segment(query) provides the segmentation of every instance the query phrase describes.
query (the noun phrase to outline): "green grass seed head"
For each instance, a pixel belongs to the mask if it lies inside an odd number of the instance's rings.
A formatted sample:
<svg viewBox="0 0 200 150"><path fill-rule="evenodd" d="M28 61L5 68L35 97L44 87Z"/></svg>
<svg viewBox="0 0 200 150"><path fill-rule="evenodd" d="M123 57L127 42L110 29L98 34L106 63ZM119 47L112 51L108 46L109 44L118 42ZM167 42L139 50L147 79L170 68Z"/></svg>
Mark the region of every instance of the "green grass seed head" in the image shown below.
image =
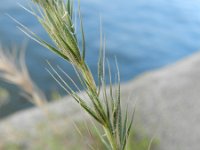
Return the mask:
<svg viewBox="0 0 200 150"><path fill-rule="evenodd" d="M104 130L105 134L107 138L107 145L113 150L125 150L127 141L129 135L133 120L128 123L128 115L126 114L124 119L121 108L120 83L120 78L117 64L118 87L115 92L113 91L112 84L111 73L109 68L110 84L110 94L108 94L106 90L105 67L105 40L101 37L100 55L99 59L98 68L98 73L99 85L102 85L97 87L93 76L85 60L86 51L85 42L85 36L83 27L83 23L79 4L78 13L78 17L80 24L81 39L78 38L75 28L74 17L73 1L71 0L63 1L65 0L33 0L38 6L39 4L38 12L35 12L35 10L27 10L36 17L47 33L51 39L54 44L54 46L39 37L22 24L19 24L22 31L31 38L58 55L73 65L81 83L86 92L91 104L87 103L87 100L79 96L69 85L62 77L58 72L56 68L53 68L50 64L50 70L49 72L51 75L66 92L72 96L79 105L101 125ZM82 45L79 45L79 40L82 41ZM113 93L116 93L115 97ZM103 93L103 97L101 96Z"/></svg>

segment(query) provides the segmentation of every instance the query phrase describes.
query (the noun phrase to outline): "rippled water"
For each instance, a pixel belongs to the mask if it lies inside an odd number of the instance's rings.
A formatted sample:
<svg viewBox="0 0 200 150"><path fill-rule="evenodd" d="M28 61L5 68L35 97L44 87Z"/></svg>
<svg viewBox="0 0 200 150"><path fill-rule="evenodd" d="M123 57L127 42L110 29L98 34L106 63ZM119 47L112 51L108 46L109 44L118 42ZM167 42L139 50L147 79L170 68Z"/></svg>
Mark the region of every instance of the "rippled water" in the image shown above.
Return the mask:
<svg viewBox="0 0 200 150"><path fill-rule="evenodd" d="M189 1L175 0L96 0L81 0L84 19L84 23L87 43L87 57L88 63L91 67L94 73L96 70L96 65L99 43L99 16L103 17L103 25L107 43L107 55L112 64L114 64L114 57L116 54L119 63L122 81L128 80L142 73L174 62L181 58L193 53L200 49L200 0L191 0ZM44 31L37 22L34 17L29 14L19 7L17 3L20 3L27 6L27 0L1 0L0 5L0 39L5 46L13 44L19 45L26 41L28 41L27 54L27 63L31 76L36 82L47 94L50 98L49 92L60 89L45 70L45 67L47 67L46 60L48 60L54 64L63 67L67 72L73 76L72 68L66 63L50 52L36 43L30 40L27 40L27 37L16 28L16 24L8 17L4 14L7 13L19 20L24 24L41 36L48 40L48 38ZM24 100L19 100L11 103L3 108L0 114L7 114L2 112L9 112L24 107L28 107ZM17 95L16 89L12 87L11 92L13 96Z"/></svg>

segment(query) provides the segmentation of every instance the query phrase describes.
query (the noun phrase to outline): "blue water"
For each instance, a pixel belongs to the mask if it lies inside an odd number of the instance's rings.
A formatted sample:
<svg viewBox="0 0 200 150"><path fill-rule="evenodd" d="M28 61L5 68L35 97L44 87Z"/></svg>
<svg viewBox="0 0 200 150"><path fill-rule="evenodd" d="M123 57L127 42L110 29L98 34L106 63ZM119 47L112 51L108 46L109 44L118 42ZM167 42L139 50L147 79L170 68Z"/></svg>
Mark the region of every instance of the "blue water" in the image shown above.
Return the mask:
<svg viewBox="0 0 200 150"><path fill-rule="evenodd" d="M144 72L158 68L174 62L199 50L200 48L200 0L192 0L188 1L178 0L82 0L81 3L87 42L87 57L88 63L92 70L92 72L96 72L97 67L96 63L99 46L99 19L101 15L103 23L104 32L106 36L107 48L107 54L112 66L114 63L114 56L117 56L120 69L121 77L122 81L127 81ZM32 30L45 39L49 40L45 32L35 18L19 7L18 3L20 3L27 7L28 0L1 0L0 5L0 40L5 47L13 44L20 45L23 43L28 41L26 60L31 76L40 88L50 97L49 93L52 91L57 90L63 93L61 89L52 79L49 74L45 71L45 67L48 67L45 60L48 60L55 65L59 65L71 75L74 76L72 69L69 64L66 63L49 51L30 40L16 28L16 23L9 18L5 13L9 14L27 26ZM2 110L9 110L8 112L23 108L28 105L24 100L12 102ZM13 96L17 96L18 94L12 87L10 90Z"/></svg>

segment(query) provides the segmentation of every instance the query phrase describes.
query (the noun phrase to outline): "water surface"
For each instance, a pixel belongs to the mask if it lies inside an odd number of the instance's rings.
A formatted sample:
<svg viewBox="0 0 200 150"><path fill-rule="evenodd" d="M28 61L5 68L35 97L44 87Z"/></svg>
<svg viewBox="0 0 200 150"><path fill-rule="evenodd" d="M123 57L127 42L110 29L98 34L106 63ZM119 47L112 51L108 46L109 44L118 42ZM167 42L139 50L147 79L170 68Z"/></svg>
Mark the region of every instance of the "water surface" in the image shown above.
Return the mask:
<svg viewBox="0 0 200 150"><path fill-rule="evenodd" d="M95 74L97 65L96 64L99 46L99 19L101 15L103 23L104 32L106 36L107 50L107 55L113 67L114 65L114 55L118 58L122 81L127 81L144 72L158 68L174 62L197 51L200 47L200 0L183 1L179 0L95 0L81 0L87 44L87 62ZM8 13L26 25L32 30L45 39L49 40L45 32L35 18L19 7L18 2L26 6L29 1L21 0L1 0L0 11L0 39L3 45L8 47L13 44L20 45L25 41L28 41L26 60L31 76L40 88L46 93L49 98L52 91L57 90L64 94L60 87L55 83L45 69L47 67L46 60L49 60L52 64L61 66L67 72L74 77L73 69L68 64L46 49L34 42L30 40L16 28L16 23L4 14ZM25 100L21 98L15 88L12 85L9 89L12 96L18 98L2 108L1 107L0 116L2 116L21 108L26 108L28 105ZM5 85L3 82L1 86Z"/></svg>

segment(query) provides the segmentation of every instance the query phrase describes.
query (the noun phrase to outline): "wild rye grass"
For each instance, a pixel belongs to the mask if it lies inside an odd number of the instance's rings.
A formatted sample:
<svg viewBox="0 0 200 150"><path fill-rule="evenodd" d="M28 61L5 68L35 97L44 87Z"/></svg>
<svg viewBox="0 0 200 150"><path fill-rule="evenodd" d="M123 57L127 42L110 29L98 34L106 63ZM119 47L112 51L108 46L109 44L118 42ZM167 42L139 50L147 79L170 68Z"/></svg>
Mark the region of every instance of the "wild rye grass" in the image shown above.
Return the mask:
<svg viewBox="0 0 200 150"><path fill-rule="evenodd" d="M48 70L51 75L66 92L71 95L80 106L101 125L104 131L105 136L100 136L102 141L105 145L107 149L111 150L125 150L126 148L127 140L129 136L133 120L133 114L130 120L129 120L127 107L123 115L121 107L120 84L120 77L119 70L117 74L118 82L118 86L116 90L113 88L111 75L109 68L110 84L109 94L106 90L105 71L104 67L105 65L105 42L101 34L101 40L100 53L98 65L98 76L99 86L96 85L95 81L91 72L86 62L85 57L86 53L85 40L82 18L80 11L80 4L78 11L78 17L80 25L81 39L82 44L78 45L79 41L77 34L77 28L75 22L75 17L74 12L73 1L69 0L66 1L62 0L33 0L37 9L37 11L33 8L28 9L23 7L26 10L35 16L46 31L54 44L53 46L47 42L39 37L25 26L18 22L19 24L19 29L32 39L36 41L42 45L55 53L68 62L74 67L78 77L89 98L92 105L91 105L83 98L78 95L65 81L57 71L59 69L65 76L67 78L79 89L73 80L63 71L59 68L55 68L50 65L50 71ZM100 96L103 95L103 98Z"/></svg>

